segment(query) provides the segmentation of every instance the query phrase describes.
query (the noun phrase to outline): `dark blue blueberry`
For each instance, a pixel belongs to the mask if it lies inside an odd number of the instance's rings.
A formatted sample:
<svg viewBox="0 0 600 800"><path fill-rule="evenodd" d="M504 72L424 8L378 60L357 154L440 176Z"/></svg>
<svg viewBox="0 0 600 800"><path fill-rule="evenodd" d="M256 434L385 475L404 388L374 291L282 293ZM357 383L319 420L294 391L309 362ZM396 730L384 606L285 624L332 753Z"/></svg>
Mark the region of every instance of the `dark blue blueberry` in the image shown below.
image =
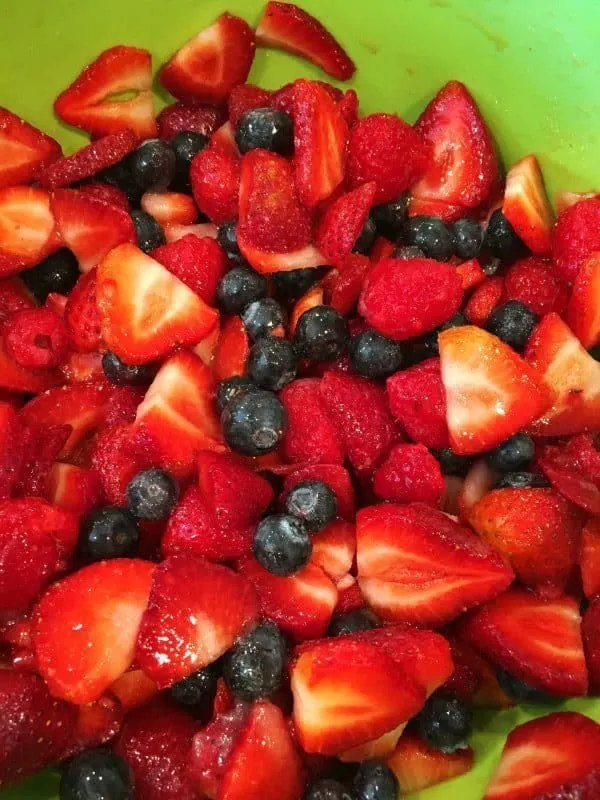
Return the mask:
<svg viewBox="0 0 600 800"><path fill-rule="evenodd" d="M126 490L128 508L132 515L138 519L159 521L166 519L174 508L179 495L179 486L169 473L160 468L151 468L138 473L129 483Z"/></svg>
<svg viewBox="0 0 600 800"><path fill-rule="evenodd" d="M468 218L463 218L453 223L450 228L454 241L454 254L462 259L467 260L475 258L479 255L483 243L484 235L482 227L476 220Z"/></svg>
<svg viewBox="0 0 600 800"><path fill-rule="evenodd" d="M175 134L170 143L170 146L175 156L176 179L178 183L178 188L186 190L189 189L189 172L192 161L195 155L204 149L207 145L209 140L205 135L194 131L182 131Z"/></svg>
<svg viewBox="0 0 600 800"><path fill-rule="evenodd" d="M336 636L354 633L373 629L379 627L379 621L373 612L366 608L360 608L347 613L333 616L330 623L328 631L328 636Z"/></svg>
<svg viewBox="0 0 600 800"><path fill-rule="evenodd" d="M542 690L534 688L516 678L506 670L499 668L496 671L498 681L502 689L519 704L524 703L533 703L549 705L558 705L565 699L563 698L551 695Z"/></svg>
<svg viewBox="0 0 600 800"><path fill-rule="evenodd" d="M597 361L600 361L600 344L595 346L588 351L592 358ZM23 273L21 273L22 277Z"/></svg>
<svg viewBox="0 0 600 800"><path fill-rule="evenodd" d="M401 245L392 252L392 257L401 260L411 260L417 258L424 258L425 254L421 248L413 245Z"/></svg>
<svg viewBox="0 0 600 800"><path fill-rule="evenodd" d="M136 555L139 541L139 530L135 520L128 509L117 506L106 506L87 515L82 522L79 538L79 551L84 558L91 561L117 558L132 557Z"/></svg>
<svg viewBox="0 0 600 800"><path fill-rule="evenodd" d="M361 762L353 781L354 796L356 800L397 800L399 789L398 781L393 771L382 761L374 759Z"/></svg>
<svg viewBox="0 0 600 800"><path fill-rule="evenodd" d="M287 661L287 643L279 629L274 623L266 621L236 644L226 655L224 661L223 676L228 686L235 695L245 701L251 701L271 696L281 685Z"/></svg>
<svg viewBox="0 0 600 800"><path fill-rule="evenodd" d="M285 514L274 514L264 518L258 525L255 531L253 543L253 553L260 564L268 571L275 575L282 576L292 575L304 567L309 561L312 551L312 544L308 530L302 521L296 517Z"/></svg>
<svg viewBox="0 0 600 800"><path fill-rule="evenodd" d="M129 156L129 167L134 180L141 190L159 192L167 189L175 176L176 166L176 156L170 145L163 140L158 138L145 141Z"/></svg>
<svg viewBox="0 0 600 800"><path fill-rule="evenodd" d="M528 249L524 243L517 234L511 224L503 214L501 209L496 209L492 214L489 220L484 239L484 247L489 250L492 254L506 264L512 263L528 254Z"/></svg>
<svg viewBox="0 0 600 800"><path fill-rule="evenodd" d="M525 469L530 463L533 458L535 451L535 446L531 437L524 433L518 433L503 442L495 448L487 453L486 458L489 465L495 470L502 473L506 473L518 471Z"/></svg>
<svg viewBox="0 0 600 800"><path fill-rule="evenodd" d="M266 390L259 389L249 392L239 393L226 405L221 418L222 430L226 441L236 452L252 456L261 455L277 449L287 428L288 421L287 414L282 404L275 394Z"/></svg>
<svg viewBox="0 0 600 800"><path fill-rule="evenodd" d="M172 699L180 705L190 708L204 706L212 703L216 692L218 679L220 675L220 662L214 662L204 668L193 673L175 684L168 690Z"/></svg>
<svg viewBox="0 0 600 800"><path fill-rule="evenodd" d="M166 243L164 231L160 224L152 216L141 210L135 210L131 212L131 217L134 224L138 246L143 252L148 253L160 246Z"/></svg>
<svg viewBox="0 0 600 800"><path fill-rule="evenodd" d="M294 145L293 121L285 112L272 108L258 108L249 111L242 116L237 125L235 133L235 140L239 150L243 154L255 149L263 149L272 151L287 157L293 153Z"/></svg>
<svg viewBox="0 0 600 800"><path fill-rule="evenodd" d="M287 321L287 315L284 309L274 298L265 297L252 302L243 309L241 316L244 326L250 338L255 341L271 334L275 331L283 329Z"/></svg>
<svg viewBox="0 0 600 800"><path fill-rule="evenodd" d="M222 224L218 229L217 240L225 252L231 264L235 266L239 266L243 265L248 266L246 261L242 255L237 242L237 222L233 220Z"/></svg>
<svg viewBox="0 0 600 800"><path fill-rule="evenodd" d="M59 794L60 800L133 800L134 794L134 783L132 771L126 762L117 755L102 748L83 750L65 765L60 782Z"/></svg>
<svg viewBox="0 0 600 800"><path fill-rule="evenodd" d="M498 273L502 267L502 263L500 259L489 254L484 257L479 259L480 265L484 273L488 277L492 277Z"/></svg>
<svg viewBox="0 0 600 800"><path fill-rule="evenodd" d="M327 361L336 359L344 352L348 339L348 331L345 317L338 311L328 306L320 305L306 311L299 318L294 335L294 346L299 357L315 361Z"/></svg>
<svg viewBox="0 0 600 800"><path fill-rule="evenodd" d="M260 339L253 345L248 356L247 369L248 376L253 383L262 388L277 392L296 377L297 369L297 360L293 345L290 341L280 337L267 336Z"/></svg>
<svg viewBox="0 0 600 800"><path fill-rule="evenodd" d="M334 520L337 513L337 498L335 492L322 480L306 480L298 483L290 490L285 502L285 509L286 513L296 517L303 521L306 528L312 532L321 530Z"/></svg>
<svg viewBox="0 0 600 800"><path fill-rule="evenodd" d="M543 475L525 471L517 471L504 474L495 484L495 488L546 488L550 486L549 482Z"/></svg>
<svg viewBox="0 0 600 800"><path fill-rule="evenodd" d="M445 475L465 476L468 471L473 461L472 457L457 454L449 448L431 451L440 464L441 471Z"/></svg>
<svg viewBox="0 0 600 800"><path fill-rule="evenodd" d="M273 274L272 279L278 299L286 303L297 300L303 295L321 278L327 273L329 267L318 267L316 268L302 268L294 270L282 271Z"/></svg>
<svg viewBox="0 0 600 800"><path fill-rule="evenodd" d="M106 351L102 358L102 366L104 374L111 383L122 386L129 385L145 385L151 382L156 372L156 366L150 363L139 365L129 365L125 363L113 351Z"/></svg>
<svg viewBox="0 0 600 800"><path fill-rule="evenodd" d="M422 738L434 748L446 753L452 753L464 747L472 731L472 713L469 707L460 699L453 695L439 690L431 696L415 719L417 729Z"/></svg>
<svg viewBox="0 0 600 800"><path fill-rule="evenodd" d="M327 778L318 780L309 786L303 796L303 800L355 800L351 792L341 783L336 780Z"/></svg>
<svg viewBox="0 0 600 800"><path fill-rule="evenodd" d="M131 204L135 206L139 204L143 192L136 183L133 177L129 164L129 157L126 157L118 163L106 168L96 175L96 179L102 182L105 182L123 191L127 196Z"/></svg>
<svg viewBox="0 0 600 800"><path fill-rule="evenodd" d="M218 407L222 411L233 398L240 393L257 389L250 379L244 376L233 376L222 381L217 388L216 395L216 399Z"/></svg>
<svg viewBox="0 0 600 800"><path fill-rule="evenodd" d="M537 317L523 302L511 300L493 310L486 324L486 329L508 344L517 351L523 351L537 323Z"/></svg>
<svg viewBox="0 0 600 800"><path fill-rule="evenodd" d="M70 250L61 249L46 258L35 266L21 272L20 276L29 290L39 302L43 303L51 292L63 294L69 294L81 275L77 259Z"/></svg>
<svg viewBox="0 0 600 800"><path fill-rule="evenodd" d="M363 228L356 241L353 248L353 252L366 255L371 251L377 236L377 229L374 221L370 217L364 222Z"/></svg>
<svg viewBox="0 0 600 800"><path fill-rule="evenodd" d="M384 336L373 330L366 330L351 338L349 345L349 353L352 366L357 373L366 377L375 378L387 377L400 369L403 358L403 351L400 343Z"/></svg>
<svg viewBox="0 0 600 800"><path fill-rule="evenodd" d="M268 289L268 283L264 277L248 267L239 266L232 269L224 275L217 287L217 303L221 311L227 314L238 314L251 303L266 296Z"/></svg>
<svg viewBox="0 0 600 800"><path fill-rule="evenodd" d="M422 215L410 218L405 224L404 233L404 238L407 244L420 248L424 253L426 257L441 261L448 261L453 254L454 242L452 234L443 221L438 217Z"/></svg>
<svg viewBox="0 0 600 800"><path fill-rule="evenodd" d="M371 210L370 215L375 224L378 233L392 241L396 241L402 235L407 217L408 197L403 195L396 200L386 203L376 205Z"/></svg>

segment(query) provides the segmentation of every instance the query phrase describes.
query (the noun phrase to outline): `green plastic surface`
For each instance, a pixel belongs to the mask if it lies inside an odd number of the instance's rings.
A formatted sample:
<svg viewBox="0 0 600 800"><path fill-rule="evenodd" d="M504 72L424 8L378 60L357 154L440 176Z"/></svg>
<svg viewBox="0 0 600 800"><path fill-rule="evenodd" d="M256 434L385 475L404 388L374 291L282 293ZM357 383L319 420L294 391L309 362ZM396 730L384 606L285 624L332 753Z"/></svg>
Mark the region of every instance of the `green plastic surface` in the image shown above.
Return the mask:
<svg viewBox="0 0 600 800"><path fill-rule="evenodd" d="M465 81L479 101L507 164L532 151L539 156L550 191L600 189L600 56L600 6L586 0L303 0L304 7L318 15L343 42L359 66L353 85L359 92L363 113L384 110L400 113L412 122L438 87L451 78ZM104 48L123 42L151 49L157 66L186 40L226 9L256 23L263 3L255 0L39 0L4 0L2 7L2 43L0 47L0 102L60 139L68 150L76 148L83 139L76 131L64 129L52 115L52 99ZM413 800L480 800L507 733L537 710L531 708L479 715L473 743L477 757L476 768L466 776L412 796ZM274 88L297 76L324 77L319 70L286 54L258 50L250 80ZM56 773L46 773L25 785L1 795L2 800L51 800L58 796ZM600 720L600 700L580 700L565 705Z"/></svg>

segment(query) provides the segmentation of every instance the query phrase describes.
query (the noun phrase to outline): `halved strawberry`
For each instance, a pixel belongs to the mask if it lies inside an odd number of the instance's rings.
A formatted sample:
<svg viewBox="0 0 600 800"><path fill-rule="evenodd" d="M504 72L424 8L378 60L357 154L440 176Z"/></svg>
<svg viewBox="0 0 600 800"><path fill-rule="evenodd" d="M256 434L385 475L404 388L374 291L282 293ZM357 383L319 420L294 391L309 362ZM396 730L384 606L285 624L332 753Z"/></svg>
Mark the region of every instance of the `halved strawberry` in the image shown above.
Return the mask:
<svg viewBox="0 0 600 800"><path fill-rule="evenodd" d="M244 325L240 317L236 315L224 319L216 347L214 361L214 370L217 380L221 381L231 377L245 374L248 354L250 349L249 338Z"/></svg>
<svg viewBox="0 0 600 800"><path fill-rule="evenodd" d="M600 691L600 599L594 598L584 613L582 620L582 632L587 665L589 676L589 688L590 694L597 695Z"/></svg>
<svg viewBox="0 0 600 800"><path fill-rule="evenodd" d="M531 686L557 696L572 696L585 695L588 688L588 678L581 634L581 621L578 603L567 595L548 602L523 589L514 587L469 615L460 624L460 635L477 648L495 664Z"/></svg>
<svg viewBox="0 0 600 800"><path fill-rule="evenodd" d="M65 463L55 462L49 472L46 483L46 498L53 504L61 508L81 514L88 513L102 505L103 501L103 494L101 482L95 471Z"/></svg>
<svg viewBox="0 0 600 800"><path fill-rule="evenodd" d="M587 598L590 599L600 594L600 519L590 519L584 527L582 532L579 561L584 592Z"/></svg>
<svg viewBox="0 0 600 800"><path fill-rule="evenodd" d="M357 515L357 559L359 583L364 596L379 616L387 620L433 626L444 625L467 609L488 601L507 588L515 576L502 556L469 530L459 525L440 512L422 504L398 505L384 504L361 509Z"/></svg>
<svg viewBox="0 0 600 800"><path fill-rule="evenodd" d="M221 565L209 563L203 559L187 555L169 557L156 568L148 607L143 616L136 651L136 662L160 689L169 686L213 662L232 646L238 636L243 635L256 624L259 611L256 596L252 587L244 577Z"/></svg>
<svg viewBox="0 0 600 800"><path fill-rule="evenodd" d="M387 758L386 762L396 776L401 791L408 794L418 792L469 772L473 766L474 754L470 747L458 751L454 753L445 753L430 746L415 733L407 732L400 739L397 746L392 755Z"/></svg>
<svg viewBox="0 0 600 800"><path fill-rule="evenodd" d="M215 224L221 224L237 217L240 186L240 164L238 156L215 147L209 147L199 152L193 159L190 170L190 179L195 201L201 212L209 217Z"/></svg>
<svg viewBox="0 0 600 800"><path fill-rule="evenodd" d="M554 222L554 215L545 191L542 173L537 158L532 154L520 160L509 169L506 178L506 184L502 212L517 234L533 253L541 255L551 252L551 233Z"/></svg>
<svg viewBox="0 0 600 800"><path fill-rule="evenodd" d="M152 257L165 267L194 291L209 305L214 305L216 300L216 290L219 282L228 268L227 258L221 246L211 237L200 238L192 234L187 234L180 239L155 249L152 253Z"/></svg>
<svg viewBox="0 0 600 800"><path fill-rule="evenodd" d="M158 692L156 685L141 669L132 669L120 676L116 681L111 684L109 692L117 698L125 712L127 712L135 708L146 705Z"/></svg>
<svg viewBox="0 0 600 800"><path fill-rule="evenodd" d="M217 324L218 312L206 305L202 299L161 265L134 245L126 242L111 250L98 267L97 282L97 300L103 337L108 347L128 364L141 364L167 355L178 346L189 346L200 342Z"/></svg>
<svg viewBox="0 0 600 800"><path fill-rule="evenodd" d="M40 171L61 156L62 150L59 143L7 109L0 106L0 188L22 184L28 184L37 178Z"/></svg>
<svg viewBox="0 0 600 800"><path fill-rule="evenodd" d="M180 100L205 102L217 105L224 103L233 88L247 79L254 56L256 46L254 32L246 22L238 17L225 12L211 25L201 31L178 50L161 70L159 76L160 83L172 94Z"/></svg>
<svg viewBox="0 0 600 800"><path fill-rule="evenodd" d="M96 299L96 269L95 268L79 277L69 296L64 311L64 319L68 332L71 346L80 352L87 353L94 352L100 349L102 345L100 322Z"/></svg>
<svg viewBox="0 0 600 800"><path fill-rule="evenodd" d="M431 144L433 156L431 164L419 182L412 187L412 194L417 198L461 205L467 208L475 208L483 202L491 191L498 172L498 167L492 139L475 101L464 84L452 80L442 88L429 104L416 123L416 130Z"/></svg>
<svg viewBox="0 0 600 800"><path fill-rule="evenodd" d="M376 183L372 181L340 196L328 207L320 221L316 232L315 241L317 246L326 258L327 262L341 267L344 261L350 254L363 228L375 199Z"/></svg>
<svg viewBox="0 0 600 800"><path fill-rule="evenodd" d="M288 492L301 481L310 480L320 480L326 483L335 492L337 499L337 508L338 516L348 521L354 521L356 506L356 500L354 488L351 477L347 469L339 464L314 463L296 467L286 475L281 499L285 500Z"/></svg>
<svg viewBox="0 0 600 800"><path fill-rule="evenodd" d="M14 408L7 403L0 401L0 500L8 499L11 495L22 469L24 456L23 449L23 440L27 433Z"/></svg>
<svg viewBox="0 0 600 800"><path fill-rule="evenodd" d="M264 10L256 30L258 44L267 47L280 49L296 54L310 61L338 80L349 80L355 72L355 65L338 41L332 35L317 19L295 4L269 1Z"/></svg>
<svg viewBox="0 0 600 800"><path fill-rule="evenodd" d="M17 260L23 265L31 266L37 263L60 246L55 233L55 221L48 193L43 189L24 186L17 186L0 189L0 250L9 258ZM1 274L9 274L6 270L1 270Z"/></svg>
<svg viewBox="0 0 600 800"><path fill-rule="evenodd" d="M35 393L42 392L63 382L63 378L59 370L53 369L33 369L21 367L7 354L3 336L0 336L0 388L12 392L20 392Z"/></svg>
<svg viewBox="0 0 600 800"><path fill-rule="evenodd" d="M320 380L313 378L294 380L284 388L281 394L281 400L288 414L288 426L282 441L281 452L284 459L292 463L310 463L343 464L345 452L337 428L328 413L320 389Z"/></svg>
<svg viewBox="0 0 600 800"><path fill-rule="evenodd" d="M599 252L595 252L584 262L575 279L571 296L567 310L566 320L584 348L590 349L600 342L600 256Z"/></svg>
<svg viewBox="0 0 600 800"><path fill-rule="evenodd" d="M336 520L328 525L325 529L313 535L312 540L313 548L310 562L321 568L335 583L351 571L356 551L356 532L353 524L340 520Z"/></svg>
<svg viewBox="0 0 600 800"><path fill-rule="evenodd" d="M97 138L127 128L131 129L139 139L151 138L157 134L157 126L154 116L152 89L152 59L149 51L129 46L119 45L102 52L55 100L54 110L63 121L85 130ZM115 100L114 96L122 93L135 93L127 100Z"/></svg>
<svg viewBox="0 0 600 800"><path fill-rule="evenodd" d="M600 460L600 456L590 435L583 434L562 445L547 445L540 447L536 457L537 465L548 479L557 492L587 512L596 515L600 515L600 477L597 473L593 474L593 461ZM578 453L578 446L582 448Z"/></svg>
<svg viewBox="0 0 600 800"><path fill-rule="evenodd" d="M492 448L541 416L551 405L552 397L539 372L528 364L507 345L491 334L475 326L465 326L443 331L439 336L439 343L442 377L447 399L447 416L451 447L458 454L475 454Z"/></svg>
<svg viewBox="0 0 600 800"><path fill-rule="evenodd" d="M499 764L486 790L484 800L531 800L535 798L554 800L570 797L590 800L600 795L600 726L591 719L576 712L556 712L519 725L508 736Z"/></svg>
<svg viewBox="0 0 600 800"><path fill-rule="evenodd" d="M194 223L199 215L193 199L189 195L179 192L170 191L158 192L147 192L143 193L140 203L142 210L154 217L163 227L169 224L180 224L185 225Z"/></svg>
<svg viewBox="0 0 600 800"><path fill-rule="evenodd" d="M504 277L495 275L495 276L485 278L474 290L464 308L464 313L468 320L474 325L484 327L493 311L503 301L505 282Z"/></svg>

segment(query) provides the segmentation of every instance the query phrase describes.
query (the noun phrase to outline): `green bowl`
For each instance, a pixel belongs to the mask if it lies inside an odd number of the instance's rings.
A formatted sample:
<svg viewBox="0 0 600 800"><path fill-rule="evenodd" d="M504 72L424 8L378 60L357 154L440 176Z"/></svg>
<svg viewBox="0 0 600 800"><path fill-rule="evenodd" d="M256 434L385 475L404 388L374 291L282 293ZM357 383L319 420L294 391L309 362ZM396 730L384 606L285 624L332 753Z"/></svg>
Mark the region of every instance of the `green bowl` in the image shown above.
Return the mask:
<svg viewBox="0 0 600 800"><path fill-rule="evenodd" d="M344 44L360 68L352 85L359 91L362 112L391 111L413 121L428 100L443 83L452 78L463 80L475 95L491 127L507 165L531 151L539 156L550 192L563 189L582 191L600 188L600 59L597 54L600 37L600 11L586 0L420 0L303 0L304 7L318 15ZM10 0L3 9L3 41L0 50L0 102L61 140L67 149L76 149L84 138L61 125L52 115L52 100L101 50L122 42L152 49L156 67L187 39L226 9L256 23L263 0L136 0L79 0ZM479 715L473 743L477 757L475 769L469 774L413 796L413 800L479 800L511 727L549 709L531 708ZM297 76L323 77L323 73L304 62L284 54L259 50L250 79L272 89ZM1 795L2 800L49 800L57 796L57 775L47 772L25 785ZM600 701L578 700L564 704L600 721ZM158 96L160 106L167 102L166 96Z"/></svg>

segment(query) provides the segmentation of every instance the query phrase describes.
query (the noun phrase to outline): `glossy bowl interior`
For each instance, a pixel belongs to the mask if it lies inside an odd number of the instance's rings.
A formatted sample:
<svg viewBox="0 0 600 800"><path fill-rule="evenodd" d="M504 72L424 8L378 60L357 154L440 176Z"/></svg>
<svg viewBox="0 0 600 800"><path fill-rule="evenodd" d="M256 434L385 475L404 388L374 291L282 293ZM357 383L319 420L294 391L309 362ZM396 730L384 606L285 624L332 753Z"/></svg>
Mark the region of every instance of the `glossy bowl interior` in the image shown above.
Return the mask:
<svg viewBox="0 0 600 800"><path fill-rule="evenodd" d="M302 0L303 6L321 18L349 50L359 67L353 86L359 91L362 112L393 111L413 121L436 89L451 77L465 81L474 93L492 129L506 164L531 151L540 158L550 191L600 189L600 57L600 9L586 0L415 0ZM62 126L52 115L52 100L102 49L122 42L151 49L157 66L184 41L226 9L256 23L263 0L104 0L95 3L90 0L10 0L3 5L3 34L0 52L0 105L6 106L60 139L67 149L75 149L83 138ZM507 733L515 724L544 709L527 709L479 714L474 742L478 764L469 775L412 796L416 800L479 800ZM297 76L324 77L317 69L288 55L258 50L250 80L274 88ZM50 800L57 797L57 775L48 771L26 785L0 795L3 800ZM600 701L580 700L564 704L600 720ZM159 105L168 99L158 94Z"/></svg>

